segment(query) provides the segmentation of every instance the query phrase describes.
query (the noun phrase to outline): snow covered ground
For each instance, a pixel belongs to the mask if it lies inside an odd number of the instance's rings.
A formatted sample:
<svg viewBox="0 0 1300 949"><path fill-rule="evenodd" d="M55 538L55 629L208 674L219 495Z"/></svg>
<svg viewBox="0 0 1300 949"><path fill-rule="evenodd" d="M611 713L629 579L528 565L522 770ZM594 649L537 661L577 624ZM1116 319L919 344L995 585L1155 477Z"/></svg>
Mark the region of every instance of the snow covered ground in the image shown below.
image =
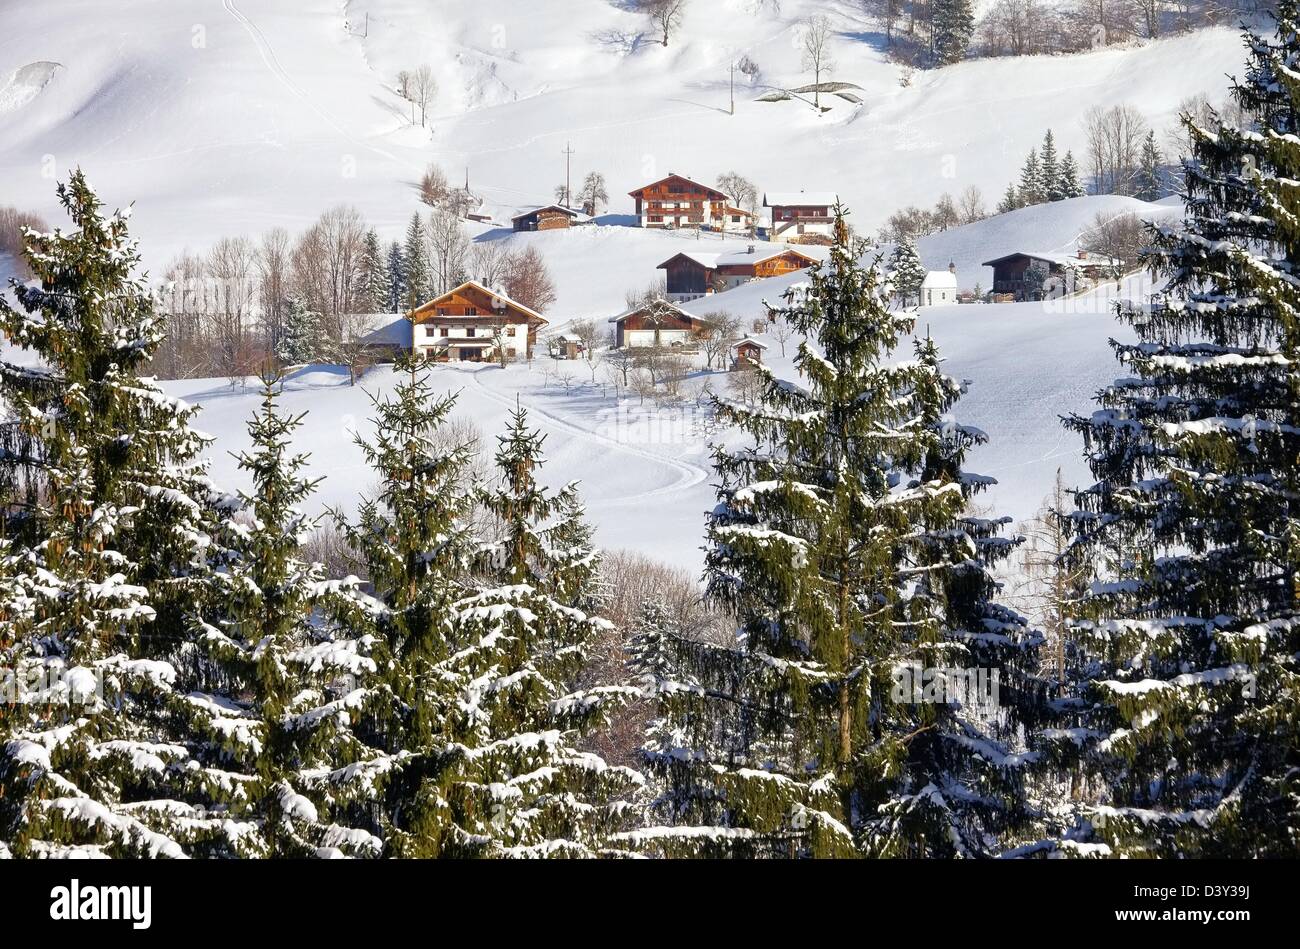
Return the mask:
<svg viewBox="0 0 1300 949"><path fill-rule="evenodd" d="M213 0L49 0L5 9L0 34L0 199L62 224L52 183L80 164L109 204L137 202L132 227L153 270L182 249L203 250L220 236L303 228L331 204L354 203L386 240L398 237L417 204L415 182L431 160L470 183L500 223L520 206L549 202L564 176L564 148L572 146L575 179L594 169L607 175L611 201L599 227L509 236L502 226L474 226L473 237L538 245L555 279L559 299L547 314L555 328L578 317L606 318L662 274L654 266L682 249L735 250L745 243L627 228L628 190L673 170L709 181L734 168L766 190L837 190L860 233L872 234L893 210L977 185L991 206L1049 126L1062 149L1084 152L1083 115L1091 105L1128 102L1163 132L1182 99L1202 91L1218 102L1242 59L1238 34L1225 28L1076 56L978 60L914 76L905 88L857 3L808 0L694 2L666 48L620 3L588 0ZM603 543L698 566L704 512L712 503L708 419L690 409L641 416L639 405L621 405L576 362L563 365L576 381L564 386L539 363L531 367L442 367L435 374L490 442L517 397L546 432L551 483L579 478ZM1022 518L1037 508L1059 464L1071 482L1085 478L1078 444L1059 427L1059 414L1087 410L1089 397L1116 374L1106 337L1117 330L1101 294L1061 304L931 307L918 315L945 353L951 373L973 383L958 412L993 438L971 465L1003 481L989 499L995 509ZM1009 252L1070 250L1099 212L1168 219L1180 210L1173 204L1096 196L1027 209L925 238L919 248L927 267L956 266L961 287L992 283L983 261ZM325 481L320 502L351 508L368 477L349 438L370 416L364 391L389 387L390 370L375 370L353 389L343 373L324 367L298 373L287 385L286 406L311 412L299 440ZM839 100L821 117L800 102L756 102L764 88L806 83L795 42L799 21L811 12L829 12L836 23L834 77L862 86L860 106ZM239 483L233 458L258 395L218 379L168 382L167 389L205 406L200 425L217 436L213 469L224 482ZM428 129L410 123L410 106L393 91L397 71L431 64L439 85ZM792 277L735 289L693 305L701 311L723 307L751 321ZM728 65L744 53L762 69L753 85L738 79L735 115L729 114ZM789 370L773 339L768 360Z"/></svg>
<svg viewBox="0 0 1300 949"><path fill-rule="evenodd" d="M442 365L432 369L435 388L459 393L456 414L475 423L489 454L516 399L529 410L531 422L547 433L545 481L554 486L578 479L603 547L634 549L675 564L699 567L705 513L714 502L708 445L722 435L693 401L681 406L642 405L635 396L619 398L600 372L595 382L583 363L540 359L531 366ZM1079 441L1059 425L1061 413L1089 411L1092 394L1115 377L1117 368L1107 343L1108 335L1123 335L1109 310L1115 293L1109 287L1065 302L931 307L918 310L918 331L934 335L951 375L972 382L956 413L961 421L985 429L991 442L973 453L970 468L1000 481L982 500L995 512L1021 519L1034 515L1060 468L1071 485L1087 479ZM285 410L309 413L295 446L312 453L311 472L326 477L318 495L319 505L351 509L370 478L351 437L369 431L367 392L383 392L392 385L392 369L375 369L351 388L345 371L315 366L286 382ZM226 379L166 382L167 391L204 406L198 425L218 438L213 471L222 484L241 485L241 476L231 455L248 445L243 423L257 406L257 389L232 387ZM723 304L748 325L798 274L738 288L697 304L700 313ZM793 342L782 358L779 341L768 336L767 362L780 374L792 377ZM697 386L707 379L716 391L725 392L727 373L698 373L691 382ZM1147 288L1141 280L1123 292L1137 296ZM911 355L904 345L898 358Z"/></svg>
<svg viewBox="0 0 1300 949"><path fill-rule="evenodd" d="M108 200L138 202L137 232L154 269L183 248L203 249L221 235L254 234L276 224L299 230L331 204L354 203L387 239L397 236L416 205L413 185L431 159L458 180L467 168L472 186L504 215L517 206L550 201L566 170L563 149L572 146L575 176L596 169L607 175L613 215L631 213L627 191L671 170L707 180L734 168L766 190L836 189L851 207L860 231L872 233L892 211L977 184L991 206L1048 126L1080 157L1085 143L1081 117L1092 104L1133 103L1159 132L1171 126L1180 100L1201 91L1221 101L1229 74L1240 72L1241 46L1235 30L1215 28L1136 47L1114 47L1082 55L978 60L915 75L906 89L857 3L787 0L778 6L735 0L690 3L681 28L665 48L647 34L644 20L617 3L594 0L198 0L46 0L5 9L0 48L0 201L54 216L53 179L79 163ZM861 85L861 106L833 98L834 110L820 117L802 102L756 102L766 87L807 83L796 45L799 21L811 12L830 12L836 28L833 78ZM430 64L439 83L429 130L410 124L410 106L393 91L397 71ZM729 114L729 63L744 53L762 69L756 84L738 83L735 116Z"/></svg>

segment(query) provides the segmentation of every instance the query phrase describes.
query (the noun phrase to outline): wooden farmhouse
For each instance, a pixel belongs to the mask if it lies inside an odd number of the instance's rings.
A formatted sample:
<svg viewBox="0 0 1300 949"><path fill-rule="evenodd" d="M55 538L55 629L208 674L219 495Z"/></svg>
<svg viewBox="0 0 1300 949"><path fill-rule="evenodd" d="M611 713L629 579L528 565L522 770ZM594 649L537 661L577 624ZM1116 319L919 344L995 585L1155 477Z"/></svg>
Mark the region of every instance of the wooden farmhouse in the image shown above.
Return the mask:
<svg viewBox="0 0 1300 949"><path fill-rule="evenodd" d="M656 300L641 305L610 319L615 328L615 347L620 348L679 348L691 345L704 324L700 319L666 300Z"/></svg>
<svg viewBox="0 0 1300 949"><path fill-rule="evenodd" d="M755 280L779 276L799 270L817 263L818 259L802 251L787 247L758 251L751 245L747 251L727 253L684 251L661 263L657 268L666 270L666 289L668 300L675 302L686 302L712 293L724 291Z"/></svg>
<svg viewBox="0 0 1300 949"><path fill-rule="evenodd" d="M1047 252L1016 252L982 263L994 270L992 293L997 296L1011 295L1016 301L1035 301L1053 293L1053 283L1059 291L1070 292L1079 280L1087 281L1087 284L1117 276L1121 265L1119 261L1106 256L1096 255L1081 250L1074 254Z"/></svg>
<svg viewBox="0 0 1300 949"><path fill-rule="evenodd" d="M558 205L548 205L521 212L511 219L514 231L540 231L567 228L582 221L585 217L578 210Z"/></svg>
<svg viewBox="0 0 1300 949"><path fill-rule="evenodd" d="M671 172L667 177L629 192L634 199L639 226L660 228L721 226L725 219L724 211L729 202L727 195L709 186Z"/></svg>
<svg viewBox="0 0 1300 949"><path fill-rule="evenodd" d="M768 239L791 243L832 244L834 237L834 208L840 201L835 192L800 192L769 192L764 195L764 206L771 209L771 224Z"/></svg>
<svg viewBox="0 0 1300 949"><path fill-rule="evenodd" d="M541 315L504 295L472 280L416 308L411 314L412 334L411 346L414 352L435 361L479 361L500 359L500 346L507 359L531 358L539 329L548 323Z"/></svg>

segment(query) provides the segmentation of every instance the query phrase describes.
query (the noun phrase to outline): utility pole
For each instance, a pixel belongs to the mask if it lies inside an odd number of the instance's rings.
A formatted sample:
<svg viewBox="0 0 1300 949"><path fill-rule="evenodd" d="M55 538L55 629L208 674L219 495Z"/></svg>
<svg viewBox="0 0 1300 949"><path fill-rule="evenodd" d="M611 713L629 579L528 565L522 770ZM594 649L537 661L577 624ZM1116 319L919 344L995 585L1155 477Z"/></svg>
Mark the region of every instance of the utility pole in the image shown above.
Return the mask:
<svg viewBox="0 0 1300 949"><path fill-rule="evenodd" d="M571 190L570 167L570 158L575 152L571 147L570 143L566 141L566 148L562 153L566 158L565 206L571 208Z"/></svg>

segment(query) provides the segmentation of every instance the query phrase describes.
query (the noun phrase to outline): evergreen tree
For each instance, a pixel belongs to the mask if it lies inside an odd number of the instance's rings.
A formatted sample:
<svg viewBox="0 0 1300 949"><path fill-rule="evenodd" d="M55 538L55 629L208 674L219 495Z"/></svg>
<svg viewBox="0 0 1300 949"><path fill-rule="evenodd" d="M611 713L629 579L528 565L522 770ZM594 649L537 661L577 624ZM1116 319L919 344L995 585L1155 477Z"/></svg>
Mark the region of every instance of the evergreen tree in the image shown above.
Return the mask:
<svg viewBox="0 0 1300 949"><path fill-rule="evenodd" d="M377 671L365 640L348 639L344 630L323 620L323 614L366 603L355 582L326 583L321 565L302 560L301 545L318 523L300 511L318 484L299 475L308 456L291 453L291 437L304 418L282 415L275 406L277 380L266 378L262 408L248 423L252 449L237 456L239 467L249 473L254 488L221 527L229 559L215 580L219 593L193 642L178 656L178 690L185 693L190 726L184 743L188 759L221 781L208 809L239 821L238 852L259 856L378 856L383 842L373 834L325 821L308 799L319 775L366 765L371 749L348 730L345 709L358 699L357 684Z"/></svg>
<svg viewBox="0 0 1300 949"><path fill-rule="evenodd" d="M320 314L310 309L301 297L294 295L286 301L280 343L275 355L284 365L296 365L309 364L323 357L327 348L324 320Z"/></svg>
<svg viewBox="0 0 1300 949"><path fill-rule="evenodd" d="M537 482L544 437L527 427L527 412L517 407L496 452L497 485L475 491L479 506L488 517L493 535L478 549L475 589L456 604L455 652L444 668L462 698L449 726L457 743L471 750L443 782L460 791L445 846L454 851L469 846L469 852L521 856L593 856L606 848L608 839L625 821L624 797L640 785L640 776L628 769L608 766L599 756L577 750L577 741L603 722L608 709L637 694L636 689L611 686L576 688L591 645L611 628L609 623L566 601L594 602L595 564L572 483L553 495Z"/></svg>
<svg viewBox="0 0 1300 949"><path fill-rule="evenodd" d="M1147 263L1169 283L1163 302L1120 308L1138 342L1112 342L1125 376L1101 392L1096 412L1067 420L1085 439L1096 484L1077 493L1077 509L1065 519L1077 533L1071 556L1094 575L1077 624L1083 692L1066 752L1080 742L1091 791L1106 803L1089 811L1081 834L1125 856L1293 856L1300 836L1300 683L1294 658L1300 650L1300 474L1300 322L1300 230L1296 223L1300 202L1300 87L1293 66L1300 54L1295 0L1282 0L1275 40L1248 35L1248 72L1233 94L1255 127L1206 129L1185 117L1194 155L1184 164L1188 202L1182 228L1152 229Z"/></svg>
<svg viewBox="0 0 1300 949"><path fill-rule="evenodd" d="M933 0L931 7L931 55L938 66L956 63L964 59L974 31L975 19L971 0Z"/></svg>
<svg viewBox="0 0 1300 949"><path fill-rule="evenodd" d="M739 618L737 645L724 648L660 628L637 641L637 665L660 708L644 754L657 783L657 813L668 824L631 835L644 845L674 853L781 856L982 854L1012 839L1025 814L1020 788L1027 756L1012 750L1018 724L1030 721L1037 706L1035 682L1024 673L1036 642L1021 618L989 601L996 588L987 568L1014 545L997 535L1005 520L984 520L963 514L969 495L990 481L961 471L962 456L983 434L953 422L948 414L961 386L942 375L932 342L919 342L916 360L893 364L888 357L913 324L884 307L876 262L865 268L856 263L865 249L848 247L841 213L830 260L810 271L810 288L774 312L805 336L796 360L800 384L779 380L760 366L765 388L758 404L718 402L718 413L753 437L751 447L715 450L720 502L708 520L707 595ZM953 686L978 669L1000 671L1002 706L995 712ZM942 695L910 687L934 676Z"/></svg>
<svg viewBox="0 0 1300 949"><path fill-rule="evenodd" d="M1041 150L1040 167L1040 175L1042 183L1044 201L1057 201L1066 198L1061 177L1061 170L1058 160L1054 138L1052 131L1048 129L1045 134Z"/></svg>
<svg viewBox="0 0 1300 949"><path fill-rule="evenodd" d="M927 273L922 263L914 241L909 238L898 241L890 257L889 278L895 292L899 297L903 306L907 306L910 301L914 300L919 304L920 290Z"/></svg>
<svg viewBox="0 0 1300 949"><path fill-rule="evenodd" d="M1149 131L1144 141L1139 160L1135 183L1135 197L1147 201L1157 201L1161 195L1161 170L1163 163L1163 158L1157 145L1154 132Z"/></svg>
<svg viewBox="0 0 1300 949"><path fill-rule="evenodd" d="M401 245L395 240L390 246L387 257L387 272L386 285L388 293L385 304L387 310L394 313L402 311L408 295L405 268L405 261Z"/></svg>
<svg viewBox="0 0 1300 949"><path fill-rule="evenodd" d="M1086 196L1086 189L1080 184L1077 165L1072 153L1068 150L1061 162L1059 180L1059 186L1064 198L1071 198Z"/></svg>
<svg viewBox="0 0 1300 949"><path fill-rule="evenodd" d="M432 294L432 277L426 245L426 230L419 214L414 213L408 227L403 252L404 299L402 308L407 311L412 310L428 300Z"/></svg>
<svg viewBox="0 0 1300 949"><path fill-rule="evenodd" d="M1018 199L1021 206L1029 206L1041 203L1045 200L1045 190L1042 175L1042 170L1036 148L1031 150L1022 169L1018 193Z"/></svg>
<svg viewBox="0 0 1300 949"><path fill-rule="evenodd" d="M367 231L363 246L359 268L359 279L360 289L358 306L366 311L372 311L387 307L387 303L390 293L387 263L376 231L372 228Z"/></svg>
<svg viewBox="0 0 1300 949"><path fill-rule="evenodd" d="M1003 197L997 206L997 213L1007 213L1017 209L1022 206L1015 184L1009 184Z"/></svg>
<svg viewBox="0 0 1300 949"><path fill-rule="evenodd" d="M448 743L465 694L454 690L461 683L445 665L454 662L454 605L464 594L463 584L473 551L468 521L471 504L462 486L473 448L468 442L449 442L445 427L456 397L434 395L424 369L411 359L399 365L399 379L390 396L374 396L374 437L356 439L378 484L375 495L364 499L353 522L337 514L349 546L361 558L374 600L358 600L334 616L370 646L378 671L374 682L347 701L352 733L363 737L370 750L363 765L348 768L317 785L309 797L316 810L336 823L377 835L383 842L385 855L430 856L473 851L475 837L467 831L447 840L457 827L454 796L461 789L442 783L464 755Z"/></svg>
<svg viewBox="0 0 1300 949"><path fill-rule="evenodd" d="M180 644L208 586L207 566L221 499L211 488L199 455L208 440L189 427L196 410L168 396L150 379L140 377L162 340L164 320L138 275L139 253L128 233L127 212L108 214L79 169L57 191L74 229L26 234L26 256L36 281L9 285L18 307L0 296L0 323L11 341L38 357L40 369L0 362L0 395L13 414L0 427L0 535L4 540L0 579L6 609L0 614L0 664L43 685L29 703L0 704L0 731L10 739L0 747L0 835L17 855L181 856L184 842L163 832L164 815L192 810L209 792L207 775L185 767L185 750L176 743L175 669L167 660ZM211 829L198 819L193 835Z"/></svg>

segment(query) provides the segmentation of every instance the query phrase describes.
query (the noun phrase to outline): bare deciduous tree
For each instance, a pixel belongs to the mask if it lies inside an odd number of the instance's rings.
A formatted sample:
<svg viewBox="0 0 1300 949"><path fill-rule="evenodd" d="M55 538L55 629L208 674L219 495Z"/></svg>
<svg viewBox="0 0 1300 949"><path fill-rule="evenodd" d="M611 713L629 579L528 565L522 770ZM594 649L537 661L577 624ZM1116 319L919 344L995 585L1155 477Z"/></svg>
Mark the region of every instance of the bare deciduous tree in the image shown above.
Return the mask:
<svg viewBox="0 0 1300 949"><path fill-rule="evenodd" d="M428 110L436 91L437 86L430 66L426 64L420 66L412 73L411 84L411 92L412 100L419 110L421 127L426 127Z"/></svg>
<svg viewBox="0 0 1300 949"><path fill-rule="evenodd" d="M820 85L823 74L828 74L835 68L830 49L830 41L833 34L829 18L821 13L808 18L804 23L801 38L802 68L813 72L814 84ZM820 115L820 90L814 89L814 105Z"/></svg>
<svg viewBox="0 0 1300 949"><path fill-rule="evenodd" d="M639 0L639 8L647 16L654 27L661 35L661 42L664 47L668 46L671 35L679 26L685 10L686 0Z"/></svg>
<svg viewBox="0 0 1300 949"><path fill-rule="evenodd" d="M531 245L520 252L512 254L506 269L504 280L506 293L514 300L539 313L544 313L557 298L554 283L539 251Z"/></svg>
<svg viewBox="0 0 1300 949"><path fill-rule="evenodd" d="M1088 137L1088 154L1095 193L1106 194L1133 195L1143 140L1148 132L1148 125L1140 113L1130 105L1124 104L1109 107L1093 106L1085 115L1085 126Z"/></svg>

